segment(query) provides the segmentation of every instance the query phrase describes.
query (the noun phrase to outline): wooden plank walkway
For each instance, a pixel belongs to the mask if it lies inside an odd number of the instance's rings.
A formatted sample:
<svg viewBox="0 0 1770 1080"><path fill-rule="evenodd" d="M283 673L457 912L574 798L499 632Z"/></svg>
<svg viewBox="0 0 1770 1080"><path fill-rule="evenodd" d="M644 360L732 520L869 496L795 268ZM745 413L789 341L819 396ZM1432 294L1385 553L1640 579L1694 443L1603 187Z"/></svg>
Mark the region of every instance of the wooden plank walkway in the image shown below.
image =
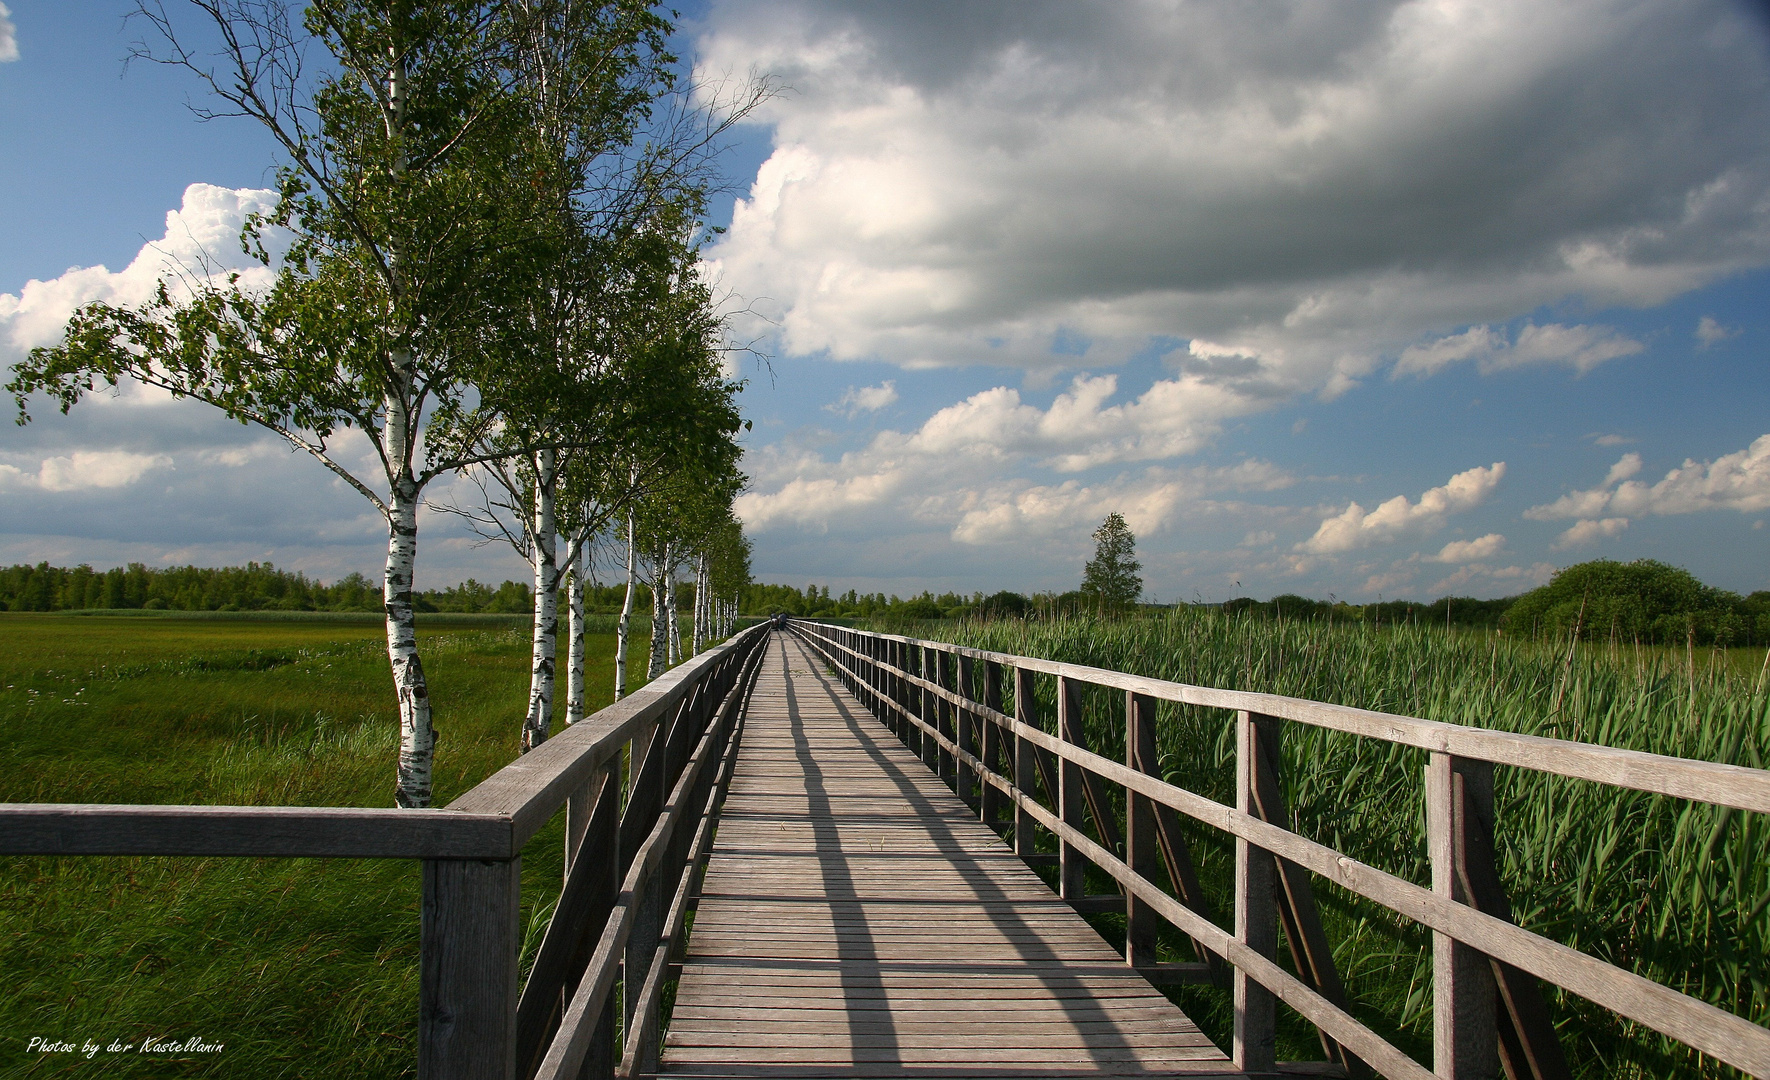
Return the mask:
<svg viewBox="0 0 1770 1080"><path fill-rule="evenodd" d="M803 643L786 633L775 633L749 706L737 762L695 918L659 1075L673 1077L875 1077L1236 1076L1229 1062L1181 1011L1139 976L947 788L852 697Z"/></svg>

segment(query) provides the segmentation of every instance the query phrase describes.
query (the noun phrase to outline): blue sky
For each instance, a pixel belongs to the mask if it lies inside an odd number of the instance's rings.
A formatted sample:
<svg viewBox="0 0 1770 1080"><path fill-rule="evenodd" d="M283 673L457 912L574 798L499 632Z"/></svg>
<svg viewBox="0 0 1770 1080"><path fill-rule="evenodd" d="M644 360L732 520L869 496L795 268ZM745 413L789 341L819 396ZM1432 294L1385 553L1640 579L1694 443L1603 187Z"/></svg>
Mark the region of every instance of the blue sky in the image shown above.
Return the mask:
<svg viewBox="0 0 1770 1080"><path fill-rule="evenodd" d="M1119 509L1137 531L1148 593L1163 601L1296 592L1353 599L1515 594L1583 558L1662 558L1740 592L1770 586L1770 36L1753 8L1731 3L1058 4L756 3L694 5L679 37L701 76L766 71L782 86L726 157L733 190L715 209L730 231L708 250L708 272L751 318L732 328L769 358L743 360L751 490L741 501L762 579L890 591L1073 588L1098 520ZM276 158L268 140L242 121L195 122L184 103L198 88L176 72L123 61L133 34L117 5L7 2L0 73L0 358L46 340L79 299L127 299L157 275L158 251L222 250ZM0 561L214 563L267 559L329 578L380 565L381 528L360 499L257 434L191 408L128 394L0 434ZM520 563L431 517L420 540L420 584L522 575Z"/></svg>

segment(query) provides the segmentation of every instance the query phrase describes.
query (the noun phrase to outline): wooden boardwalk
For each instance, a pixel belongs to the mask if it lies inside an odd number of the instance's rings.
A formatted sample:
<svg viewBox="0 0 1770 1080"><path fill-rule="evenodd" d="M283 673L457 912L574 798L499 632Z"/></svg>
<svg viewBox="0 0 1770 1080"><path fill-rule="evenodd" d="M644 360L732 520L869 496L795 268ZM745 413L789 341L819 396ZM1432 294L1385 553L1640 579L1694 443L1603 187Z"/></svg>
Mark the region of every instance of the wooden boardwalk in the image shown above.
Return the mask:
<svg viewBox="0 0 1770 1080"><path fill-rule="evenodd" d="M659 1075L674 1077L1236 1076L1228 1060L1183 1013L1143 979L910 752L858 704L796 637L775 633L747 711L739 755L690 938Z"/></svg>

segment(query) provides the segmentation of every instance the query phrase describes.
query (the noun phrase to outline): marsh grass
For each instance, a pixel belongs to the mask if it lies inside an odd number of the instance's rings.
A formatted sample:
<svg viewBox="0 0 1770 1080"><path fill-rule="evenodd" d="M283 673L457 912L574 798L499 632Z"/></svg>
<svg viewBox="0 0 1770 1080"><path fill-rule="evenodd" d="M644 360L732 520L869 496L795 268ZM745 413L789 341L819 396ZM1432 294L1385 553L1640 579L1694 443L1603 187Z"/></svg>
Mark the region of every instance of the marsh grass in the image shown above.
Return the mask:
<svg viewBox="0 0 1770 1080"><path fill-rule="evenodd" d="M0 1075L27 1077L391 1077L415 1073L420 866L411 860L0 858ZM0 801L182 803L228 805L390 805L397 723L380 625L343 620L134 618L0 615ZM420 624L420 641L437 710L436 804L441 806L514 758L526 700L528 657L526 626ZM525 848L523 866L527 964L558 894L562 833L557 819ZM81 1043L200 1037L224 1050L187 1055L26 1053L32 1036ZM589 699L594 707L612 700L613 636L591 638Z"/></svg>
<svg viewBox="0 0 1770 1080"><path fill-rule="evenodd" d="M1770 704L1760 683L1762 650L1743 655L1517 641L1487 634L1405 625L1381 630L1183 610L1154 619L972 622L926 628L923 635L1002 652L1036 656L1199 685L1270 692L1450 722L1762 768L1770 754ZM1770 1024L1770 824L1761 816L1501 766L1495 772L1501 870L1518 920L1532 930L1763 1024ZM1282 741L1285 796L1296 831L1418 884L1429 885L1422 790L1424 752L1287 722ZM1423 1061L1431 1060L1431 935L1389 911L1317 879L1317 894L1338 965L1360 1018ZM1556 993L1550 1001L1564 1045L1582 1077L1734 1076L1738 1074L1570 994ZM1158 711L1158 744L1166 780L1233 804L1233 716L1227 712L1162 703ZM1224 835L1196 826L1190 840L1221 923L1228 918L1234 847ZM1123 760L1123 694L1089 688L1084 704L1090 749ZM1221 1045L1228 1045L1229 1002L1219 991L1188 988L1181 1001ZM1311 1027L1291 1015L1281 1034L1281 1056L1301 1060L1322 1056ZM1055 680L1039 679L1042 716L1052 716ZM1190 949L1175 936L1171 959L1190 959ZM1108 916L1098 923L1109 936L1123 930Z"/></svg>

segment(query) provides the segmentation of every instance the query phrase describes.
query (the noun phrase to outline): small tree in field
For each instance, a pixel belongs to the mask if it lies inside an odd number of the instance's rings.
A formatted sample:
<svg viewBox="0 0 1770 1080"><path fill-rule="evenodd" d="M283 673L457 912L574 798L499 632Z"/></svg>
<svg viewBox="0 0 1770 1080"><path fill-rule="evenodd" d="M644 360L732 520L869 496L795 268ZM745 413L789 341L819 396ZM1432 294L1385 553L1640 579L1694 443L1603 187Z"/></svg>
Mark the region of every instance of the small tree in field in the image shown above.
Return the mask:
<svg viewBox="0 0 1770 1080"><path fill-rule="evenodd" d="M1124 610L1136 603L1142 593L1141 564L1135 557L1135 538L1121 514L1113 511L1092 534L1097 546L1094 558L1085 564L1080 592L1104 608L1112 610Z"/></svg>

